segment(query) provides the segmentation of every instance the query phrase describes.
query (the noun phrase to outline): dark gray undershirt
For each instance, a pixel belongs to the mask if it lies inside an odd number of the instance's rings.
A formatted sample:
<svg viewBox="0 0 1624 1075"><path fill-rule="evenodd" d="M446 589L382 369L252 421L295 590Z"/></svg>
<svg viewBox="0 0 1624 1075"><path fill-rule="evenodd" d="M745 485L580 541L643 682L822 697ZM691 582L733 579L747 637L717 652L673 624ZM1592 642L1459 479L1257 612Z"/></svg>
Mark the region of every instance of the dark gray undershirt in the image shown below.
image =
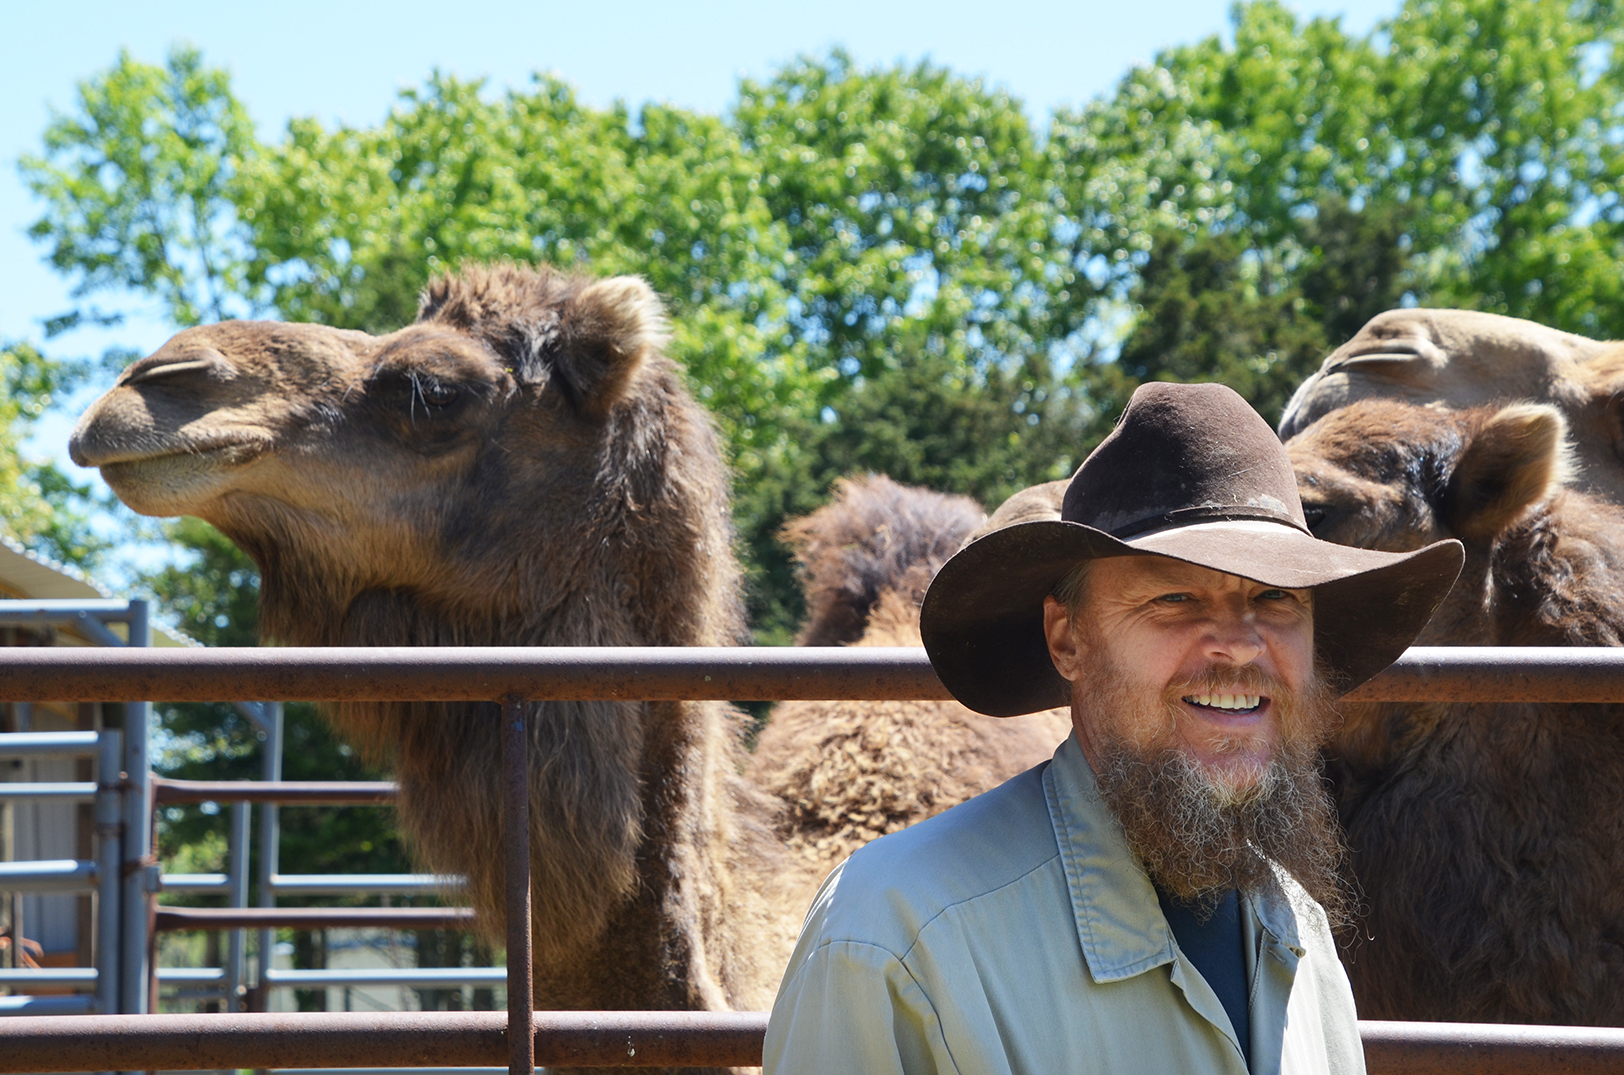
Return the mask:
<svg viewBox="0 0 1624 1075"><path fill-rule="evenodd" d="M1229 891L1210 915L1203 918L1205 908L1197 909L1168 894L1158 885L1156 891L1164 915L1182 952L1194 965L1220 1000L1230 1020L1243 1054L1250 1066L1249 1004L1244 944L1241 927L1238 894L1233 890Z"/></svg>

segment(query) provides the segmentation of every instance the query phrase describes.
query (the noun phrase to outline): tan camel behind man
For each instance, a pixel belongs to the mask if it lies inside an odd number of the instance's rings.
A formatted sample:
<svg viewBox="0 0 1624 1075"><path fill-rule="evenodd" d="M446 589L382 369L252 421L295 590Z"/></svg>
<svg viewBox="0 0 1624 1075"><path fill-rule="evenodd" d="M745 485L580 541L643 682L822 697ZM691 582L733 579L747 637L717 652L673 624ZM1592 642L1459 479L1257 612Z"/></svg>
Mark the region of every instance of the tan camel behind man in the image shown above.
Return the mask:
<svg viewBox="0 0 1624 1075"><path fill-rule="evenodd" d="M428 286L417 323L382 337L312 325L230 322L187 330L129 369L81 421L70 446L76 462L97 467L124 502L145 515L198 515L235 540L262 568L262 620L268 639L294 645L735 645L742 637L738 566L732 557L727 475L709 417L682 388L678 368L662 354L665 321L658 299L636 278L592 280L511 266L470 268ZM784 847L784 802L739 776L747 761L738 713L720 703L543 702L533 705L532 844L539 1005L574 1009L758 1009L768 1004L819 873L819 864ZM401 821L427 867L465 875L484 930L498 935L502 918L497 723L487 704L344 703L330 714L344 736L395 765L402 786Z"/></svg>
<svg viewBox="0 0 1624 1075"><path fill-rule="evenodd" d="M821 701L788 702L777 705L748 764L747 777L785 803L777 827L786 844L822 875L864 843L915 823L992 788L1049 757L1070 731L1070 712L1055 710L1014 718L988 718L949 700L854 703ZM1014 520L1006 509L1020 506L1019 495L987 521L974 501L898 484L880 475L839 482L832 503L785 527L785 538L795 551L808 595L808 621L798 641L805 645L920 646L919 605L935 572L967 539Z"/></svg>
<svg viewBox="0 0 1624 1075"><path fill-rule="evenodd" d="M1363 895L1363 918L1347 964L1362 1017L1385 1019L1624 1025L1624 809L1624 705L1541 703L1349 703L1344 726L1329 749L1329 769ZM1367 398L1327 414L1287 442L1305 511L1317 517L1315 536L1365 548L1404 550L1443 537L1458 537L1466 548L1465 570L1416 644L1486 646L1618 646L1624 643L1624 508L1563 485L1570 465L1564 420L1552 405L1524 403L1451 411Z"/></svg>
<svg viewBox="0 0 1624 1075"><path fill-rule="evenodd" d="M1563 415L1575 450L1574 487L1624 505L1624 344L1598 341L1520 319L1472 311L1444 309L1397 309L1379 314L1324 360L1322 367L1296 390L1278 426L1281 437L1288 440L1328 413L1362 399L1381 398L1454 410L1522 400L1550 404Z"/></svg>

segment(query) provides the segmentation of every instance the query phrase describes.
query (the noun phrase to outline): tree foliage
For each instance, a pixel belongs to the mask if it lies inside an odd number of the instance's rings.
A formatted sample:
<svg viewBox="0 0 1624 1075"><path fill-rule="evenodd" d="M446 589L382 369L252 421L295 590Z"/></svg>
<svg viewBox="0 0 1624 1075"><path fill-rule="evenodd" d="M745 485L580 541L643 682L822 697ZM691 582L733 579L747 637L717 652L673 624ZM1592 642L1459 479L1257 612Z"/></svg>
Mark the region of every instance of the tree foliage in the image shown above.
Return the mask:
<svg viewBox="0 0 1624 1075"><path fill-rule="evenodd" d="M91 529L89 515L92 505L90 487L74 482L56 465L27 457L24 446L37 421L62 393L68 392L87 375L87 364L55 361L27 342L0 343L0 530L24 546L64 563L87 568L94 566L107 549L107 542Z"/></svg>
<svg viewBox="0 0 1624 1075"><path fill-rule="evenodd" d="M47 208L28 234L50 247L49 263L75 281L74 296L81 299L104 291L132 291L159 299L172 322L184 326L260 310L248 280L243 248L234 241L232 181L236 167L256 146L252 124L223 72L205 67L197 50L177 47L162 68L138 62L122 51L110 71L80 84L75 113L54 115L43 137L43 155L23 157L20 167L32 192ZM52 326L61 329L88 319L105 323L119 319L90 307L76 310Z"/></svg>

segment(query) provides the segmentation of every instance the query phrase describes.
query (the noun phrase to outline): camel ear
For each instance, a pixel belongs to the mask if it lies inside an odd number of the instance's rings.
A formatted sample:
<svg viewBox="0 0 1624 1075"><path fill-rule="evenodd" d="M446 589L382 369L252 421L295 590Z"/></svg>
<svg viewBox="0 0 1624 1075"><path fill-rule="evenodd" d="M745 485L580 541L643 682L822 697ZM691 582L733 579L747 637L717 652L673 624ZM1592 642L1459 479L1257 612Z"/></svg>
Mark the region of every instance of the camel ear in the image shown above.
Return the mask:
<svg viewBox="0 0 1624 1075"><path fill-rule="evenodd" d="M1472 435L1459 460L1445 494L1444 520L1455 535L1468 542L1486 543L1551 494L1572 476L1571 450L1566 441L1567 426L1560 412L1548 405L1513 404L1500 410Z"/></svg>
<svg viewBox="0 0 1624 1075"><path fill-rule="evenodd" d="M560 311L558 356L554 368L567 383L580 407L589 414L602 419L624 394L636 373L666 343L668 323L661 302L647 283L639 277L621 276L588 283L567 300Z"/></svg>

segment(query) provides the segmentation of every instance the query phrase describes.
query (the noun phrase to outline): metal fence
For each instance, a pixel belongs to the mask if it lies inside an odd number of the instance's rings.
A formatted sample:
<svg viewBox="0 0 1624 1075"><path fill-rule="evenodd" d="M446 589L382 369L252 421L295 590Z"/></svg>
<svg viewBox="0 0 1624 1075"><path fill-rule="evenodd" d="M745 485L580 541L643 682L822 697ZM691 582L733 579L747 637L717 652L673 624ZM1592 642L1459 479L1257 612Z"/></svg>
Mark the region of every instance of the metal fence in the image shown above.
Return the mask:
<svg viewBox="0 0 1624 1075"><path fill-rule="evenodd" d="M483 700L501 703L504 810L509 818L528 816L527 700L553 699L909 700L947 697L919 649L621 649L595 648L343 649L0 650L0 701L147 699L186 701L239 697L329 700ZM266 1014L26 1017L0 1021L0 1073L144 1068L343 1067L447 1067L488 1064L504 1056L512 1072L532 1072L536 1063L581 1066L752 1066L760 1063L765 1016L759 1013L535 1013L532 1008L528 841L524 825L505 826L508 917L508 1013ZM1624 649L1415 649L1351 697L1366 701L1529 701L1604 702L1624 700ZM1367 1059L1372 1072L1624 1071L1624 1030L1455 1024L1362 1023ZM292 909L215 908L215 925L260 928L300 920ZM169 795L224 795L218 788L174 783ZM309 795L379 795L377 787L357 792L316 788ZM242 798L276 795L273 789L244 784ZM145 857L122 862L121 874L145 868ZM149 895L142 892L139 913L152 912Z"/></svg>
<svg viewBox="0 0 1624 1075"><path fill-rule="evenodd" d="M263 739L263 782L167 781L148 772L149 738L123 736L120 730L0 733L0 761L95 758L95 778L69 782L0 780L0 807L94 804L90 855L80 860L35 854L0 862L0 900L9 900L13 938L10 967L0 966L0 1016L79 1013L128 1014L156 1010L160 992L233 1010L269 1010L272 990L338 987L346 987L386 985L434 990L501 983L506 976L499 967L277 970L273 953L276 928L467 929L472 915L466 909L345 908L323 921L307 911L292 919L275 907L281 897L444 894L458 889L461 879L420 875L315 875L279 873L280 806L387 804L395 799L395 785L281 781L284 706L279 702L230 702ZM146 601L75 599L0 600L0 627L39 631L64 628L99 648L152 645ZM156 812L169 805L204 802L228 806L225 874L160 874L154 857ZM92 965L32 967L23 946L39 938L20 913L25 901L72 899L94 893L92 923L81 932L81 954L93 950ZM157 935L181 931L222 931L227 945L218 966L157 967ZM259 907L227 922L211 909L150 909L152 892L221 895L235 912L248 909L251 858ZM144 702L125 707L128 727L147 730L149 706ZM251 854L250 803L259 803L257 854ZM249 933L257 933L257 970L249 975ZM16 715L25 729L35 711L31 703L18 703ZM145 837L148 854L135 846Z"/></svg>

